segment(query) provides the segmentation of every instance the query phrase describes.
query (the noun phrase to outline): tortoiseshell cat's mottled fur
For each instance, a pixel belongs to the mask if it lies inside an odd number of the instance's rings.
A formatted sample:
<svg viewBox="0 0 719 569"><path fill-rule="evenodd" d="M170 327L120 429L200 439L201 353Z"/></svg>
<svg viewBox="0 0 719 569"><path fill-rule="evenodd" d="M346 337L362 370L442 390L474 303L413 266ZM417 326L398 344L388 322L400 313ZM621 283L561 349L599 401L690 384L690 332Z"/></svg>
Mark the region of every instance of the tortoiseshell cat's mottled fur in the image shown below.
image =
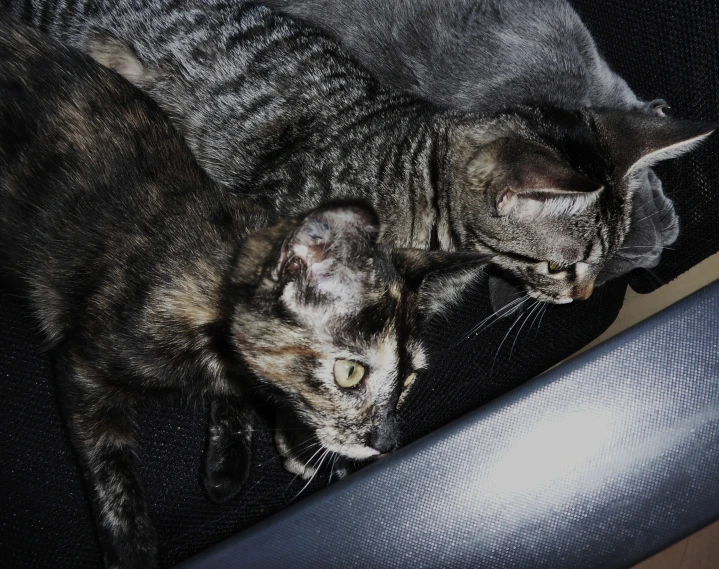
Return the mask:
<svg viewBox="0 0 719 569"><path fill-rule="evenodd" d="M350 459L362 459L392 450L397 442L395 411L404 386L422 364L422 347L416 339L420 287L428 284L427 271L448 269L458 261L446 255L407 251L389 255L377 241L379 226L374 212L356 204L325 206L296 219L283 220L247 199L232 196L206 176L161 110L122 78L88 58L30 29L0 26L0 266L3 276L26 293L56 361L60 396L71 438L83 467L107 567L155 567L156 539L136 471L135 402L148 396L169 393L210 398L210 422L203 482L212 500L228 500L240 490L250 467L251 410L246 395L259 394L290 410L319 449ZM291 467L296 457L285 452L285 462Z"/></svg>
<svg viewBox="0 0 719 569"><path fill-rule="evenodd" d="M546 302L565 303L588 297L607 261L619 251L630 228L635 188L644 183L642 168L686 151L710 132L713 127L631 111L594 109L569 111L551 107L519 107L490 117L442 109L417 98L387 91L334 40L311 27L251 3L221 1L109 0L78 3L50 0L19 2L4 0L14 14L85 51L151 95L179 126L202 167L215 179L288 215L336 198L360 198L372 204L383 222L381 240L390 245L477 251L493 254L495 263L523 285L529 295Z"/></svg>

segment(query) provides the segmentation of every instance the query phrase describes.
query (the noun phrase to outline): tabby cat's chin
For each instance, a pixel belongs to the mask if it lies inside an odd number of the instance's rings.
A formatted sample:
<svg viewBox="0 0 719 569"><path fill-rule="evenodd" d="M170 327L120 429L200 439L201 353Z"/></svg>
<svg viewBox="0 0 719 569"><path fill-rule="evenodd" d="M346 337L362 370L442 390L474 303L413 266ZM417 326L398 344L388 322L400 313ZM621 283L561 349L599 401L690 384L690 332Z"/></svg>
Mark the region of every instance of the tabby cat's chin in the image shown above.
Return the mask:
<svg viewBox="0 0 719 569"><path fill-rule="evenodd" d="M567 304L571 303L575 299L569 298L559 298L550 296L543 293L539 291L533 290L528 290L527 293L530 297L543 302L554 304Z"/></svg>

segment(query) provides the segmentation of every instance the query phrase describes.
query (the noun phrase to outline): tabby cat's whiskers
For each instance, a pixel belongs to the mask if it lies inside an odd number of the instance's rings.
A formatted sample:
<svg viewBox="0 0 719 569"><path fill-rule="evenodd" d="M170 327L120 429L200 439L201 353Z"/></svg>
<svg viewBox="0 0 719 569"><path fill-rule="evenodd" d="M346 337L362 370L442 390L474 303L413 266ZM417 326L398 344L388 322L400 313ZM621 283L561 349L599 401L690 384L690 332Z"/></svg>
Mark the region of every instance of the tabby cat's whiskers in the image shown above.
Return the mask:
<svg viewBox="0 0 719 569"><path fill-rule="evenodd" d="M514 348L524 326L529 320L532 315L538 308L543 302L539 300L535 300L533 304L526 308L524 312L528 314L522 323L516 335L510 351L510 359L512 355ZM528 330L529 332L531 329L531 325Z"/></svg>
<svg viewBox="0 0 719 569"><path fill-rule="evenodd" d="M531 330L540 312L542 317L550 304L540 300L536 300L528 306L523 308L520 313L508 329L498 347L489 373L492 374L500 352L504 344L517 324L522 321L519 328L516 333L510 352L510 359L513 352L514 348L522 330L534 313L534 319L528 329L528 333ZM541 317L539 325L541 326Z"/></svg>
<svg viewBox="0 0 719 569"><path fill-rule="evenodd" d="M500 319L507 316L520 307L523 302L524 302L531 296L528 293L510 302L485 318L472 328L457 344L473 335L477 335L490 327Z"/></svg>

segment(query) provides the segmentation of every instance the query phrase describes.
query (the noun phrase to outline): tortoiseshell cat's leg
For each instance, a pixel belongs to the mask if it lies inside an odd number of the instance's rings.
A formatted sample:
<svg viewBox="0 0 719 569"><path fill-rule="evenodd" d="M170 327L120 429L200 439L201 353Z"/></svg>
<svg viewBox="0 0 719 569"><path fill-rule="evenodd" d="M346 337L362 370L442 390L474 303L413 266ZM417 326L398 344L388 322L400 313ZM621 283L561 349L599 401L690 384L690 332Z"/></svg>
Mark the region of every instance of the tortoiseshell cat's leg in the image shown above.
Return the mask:
<svg viewBox="0 0 719 569"><path fill-rule="evenodd" d="M79 457L91 502L103 552L104 564L107 569L151 569L157 567L157 545L156 536L136 470L137 461L133 403L131 395L93 367L64 356L56 360L62 404L72 443Z"/></svg>
<svg viewBox="0 0 719 569"><path fill-rule="evenodd" d="M233 498L237 495L246 481L250 472L252 431L254 414L251 408L238 396L217 397L210 399L210 415L203 473L203 484L210 498L216 502L224 502Z"/></svg>

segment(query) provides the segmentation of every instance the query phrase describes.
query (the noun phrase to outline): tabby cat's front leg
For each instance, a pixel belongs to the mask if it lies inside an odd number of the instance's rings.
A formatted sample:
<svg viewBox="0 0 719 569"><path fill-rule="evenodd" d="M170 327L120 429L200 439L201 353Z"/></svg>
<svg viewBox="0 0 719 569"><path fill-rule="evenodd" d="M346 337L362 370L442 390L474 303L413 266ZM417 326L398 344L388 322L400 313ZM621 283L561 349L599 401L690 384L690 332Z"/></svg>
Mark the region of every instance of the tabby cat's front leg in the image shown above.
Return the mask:
<svg viewBox="0 0 719 569"><path fill-rule="evenodd" d="M250 472L252 431L254 414L249 406L238 396L218 397L210 399L210 416L206 451L204 463L203 484L210 498L216 502L225 502L236 496L246 481Z"/></svg>
<svg viewBox="0 0 719 569"><path fill-rule="evenodd" d="M72 442L79 457L90 497L103 553L105 567L109 569L152 569L157 567L157 546L155 529L149 516L144 496L136 471L136 444L134 429L134 413L132 396L95 368L70 357L63 357L57 361L61 398Z"/></svg>

